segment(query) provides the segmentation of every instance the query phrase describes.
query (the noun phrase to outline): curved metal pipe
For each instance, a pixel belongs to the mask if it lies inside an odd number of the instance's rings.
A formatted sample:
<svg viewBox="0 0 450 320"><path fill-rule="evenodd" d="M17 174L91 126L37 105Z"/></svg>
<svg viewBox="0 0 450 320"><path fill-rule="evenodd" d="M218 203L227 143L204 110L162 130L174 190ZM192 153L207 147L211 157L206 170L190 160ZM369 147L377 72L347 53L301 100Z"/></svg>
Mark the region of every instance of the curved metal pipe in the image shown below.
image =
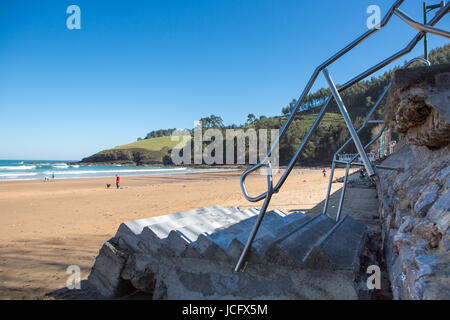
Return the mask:
<svg viewBox="0 0 450 320"><path fill-rule="evenodd" d="M349 115L341 96L338 91L327 69L324 69L323 72L325 78L332 92L334 99L337 104L346 124L359 155L361 159L365 166L365 168L369 176L371 177L375 175L375 172L367 156L356 131L353 126L352 121Z"/></svg>
<svg viewBox="0 0 450 320"><path fill-rule="evenodd" d="M335 162L337 159L337 155L347 146L348 142L349 144L352 140L351 136L334 154L332 158L332 167L331 169L329 182L323 208L322 214L326 214L326 213L328 209L329 198L331 191L332 183L334 174L335 166ZM360 128L355 132L359 133L362 129L363 130L373 113L386 95L388 91L392 84L392 82L390 82L383 92L382 94L374 105L369 112L366 117Z"/></svg>
<svg viewBox="0 0 450 320"><path fill-rule="evenodd" d="M261 162L244 171L240 180L241 188L246 199L252 202L255 202L264 199L267 195L267 191L255 197L251 197L247 192L245 185L245 178L252 172L258 169L268 160L270 156L294 118L295 113L297 112L315 81L319 73L326 67L335 61L360 43L385 26L392 16L397 8L402 4L403 0L398 0L390 9L383 19L379 29L372 29L365 33L346 47L330 58L320 66L316 68L305 89L291 112L289 116L272 145L269 152ZM394 61L410 52L426 33L422 31L414 37L410 43L405 48L354 78L342 86L338 88L339 93ZM299 157L316 126L313 125L310 130L304 138L306 142L302 143L286 169L274 188L274 193L277 193L289 174L292 170L295 163ZM428 25L433 26L449 11L450 5L448 4L438 12ZM320 112L321 116L319 122L323 116L326 108L331 100L331 95L324 104Z"/></svg>
<svg viewBox="0 0 450 320"><path fill-rule="evenodd" d="M337 159L337 155L344 149L346 145L352 141L351 136L334 154L332 158L332 164L330 174L329 182L323 208L322 214L326 214L328 210L329 198L330 197L333 180L334 173ZM373 113L378 107L388 92L392 84L392 80L385 89L377 101L367 115L364 121L361 126L356 132L358 133L365 127ZM430 61L420 57L416 57L407 62L403 68L408 68L412 63L417 62L421 62L427 65L427 66L431 66ZM384 124L381 129L372 141L367 145L363 148L365 149L378 139L381 135L385 127ZM351 159L350 164L357 158L357 156Z"/></svg>
<svg viewBox="0 0 450 320"><path fill-rule="evenodd" d="M450 38L450 32L448 32L444 30L432 27L423 24L416 21L410 17L405 13L399 9L398 8L394 10L394 14L402 20L412 27L417 30L422 31L433 34L448 38Z"/></svg>
<svg viewBox="0 0 450 320"><path fill-rule="evenodd" d="M390 57L386 59L357 76L338 88L339 91L345 90L361 80L367 77L377 71L378 71L399 58L409 53L424 36L425 32L422 31L417 34L410 42L406 47ZM450 4L447 4L444 8L439 11L428 24L429 26L433 26L442 19L442 18L450 9Z"/></svg>
<svg viewBox="0 0 450 320"><path fill-rule="evenodd" d="M417 62L421 62L427 65L427 66L431 66L431 62L430 61L420 57L415 57L417 58L414 58L408 62L406 64L403 68L405 68L409 67L412 63Z"/></svg>
<svg viewBox="0 0 450 320"><path fill-rule="evenodd" d="M368 31L352 42L337 53L328 59L318 67L316 68L302 93L294 107L289 117L286 121L273 145L278 143L279 139L284 133L292 121L295 114L303 102L319 74L322 70L328 66L347 53L355 47L366 39L386 26L389 21L393 15L395 11L405 0L397 0L391 7L386 14L382 20L379 26ZM265 162L272 152L274 148L272 147L263 161L260 162Z"/></svg>
<svg viewBox="0 0 450 320"><path fill-rule="evenodd" d="M262 166L268 159L278 144L280 139L292 122L295 114L303 103L304 100L312 87L320 72L325 68L334 62L373 34L382 29L389 21L393 15L396 8L398 8L405 0L397 0L391 7L382 20L379 27L371 29L352 42L330 58L323 63L323 64L316 68L297 102L275 140L266 156L261 162L246 170L244 172L241 177L241 188L246 199L252 202L255 202L261 200L267 196L267 192L255 197L250 196L247 192L245 186L245 179L247 175L253 172ZM283 183L282 178L286 179L287 176L292 169L288 167L285 172L288 171L288 173L283 175L278 182L274 190L275 194L277 192ZM331 100L331 95L322 108L325 112L326 107ZM302 150L298 150L296 154L300 154ZM306 144L302 143L302 147Z"/></svg>
<svg viewBox="0 0 450 320"><path fill-rule="evenodd" d="M261 223L267 210L269 204L273 193L273 184L271 170L271 165L269 161L266 166L268 174L267 175L267 188L268 186L267 196L265 200L258 216L257 220L254 225L244 248L236 265L234 271L238 272L244 269L244 264L249 251L251 248L254 239L257 233Z"/></svg>
<svg viewBox="0 0 450 320"><path fill-rule="evenodd" d="M385 96L392 85L392 81L391 81L383 92L382 94L374 106L369 112L365 119L365 120L362 125L357 131L359 133L365 126L368 122L372 114L381 102ZM403 68L404 69L410 66L412 63L417 62L421 62L427 65L427 66L431 66L431 65L430 61L420 57L416 57L407 62ZM353 139L349 138L343 145L341 148L339 148L333 156L333 159L336 159L337 154Z"/></svg>

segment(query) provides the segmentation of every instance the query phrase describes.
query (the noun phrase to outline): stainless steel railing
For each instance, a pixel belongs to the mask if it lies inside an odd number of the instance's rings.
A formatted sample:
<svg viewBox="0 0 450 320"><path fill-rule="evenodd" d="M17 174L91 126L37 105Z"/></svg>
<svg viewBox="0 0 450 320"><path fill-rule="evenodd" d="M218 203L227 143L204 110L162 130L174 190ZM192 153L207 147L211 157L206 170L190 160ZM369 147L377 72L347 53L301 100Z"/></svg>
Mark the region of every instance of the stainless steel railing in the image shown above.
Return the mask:
<svg viewBox="0 0 450 320"><path fill-rule="evenodd" d="M438 11L426 26L416 22L398 9L405 0L397 0L391 7L381 21L379 25L363 34L316 68L288 118L280 131L279 135L275 138L269 151L263 160L257 164L244 171L241 176L240 181L241 188L245 198L251 202L255 202L264 199L270 199L273 193L277 193L280 189L289 175L302 153L312 134L322 119L329 104L334 96L341 112L346 113L345 107L343 103L339 106L339 93L379 70L410 52L424 36L426 32L445 36L448 32L432 27L439 21L450 11L450 4L446 5ZM293 120L295 115L308 95L320 72L324 72L325 77L329 83L333 93L328 98L321 108L316 119L303 139L299 147L276 184L266 191L256 196L250 196L245 185L245 180L248 175L267 164L272 153L279 144L280 139L286 132ZM368 38L386 26L394 14L404 21L420 31L410 42L407 46L393 55L365 71L338 88L333 83L326 68ZM246 256L253 240L250 236L238 262L236 266L235 271L241 270ZM365 155L364 148L362 148L351 122L345 121L352 135L352 139L357 145L358 150L361 156ZM370 175L375 174L368 160L364 159L363 162ZM264 215L270 201L264 201L264 210L260 209L260 216ZM254 228L255 234L258 230L259 224L258 227ZM268 175L272 176L272 172L268 172Z"/></svg>
<svg viewBox="0 0 450 320"><path fill-rule="evenodd" d="M334 154L332 160L332 164L330 172L329 181L323 209L322 214L327 214L328 210L329 201L333 180L336 163L346 164L346 169L337 212L336 215L336 220L339 221L342 211L346 188L348 180L349 169L350 169L354 161L358 158L359 154L356 155L348 161L338 161L337 156L348 144L353 138L349 138ZM364 129L367 123L369 123L372 116L374 112L379 106L387 94L389 90L392 85L392 82L390 82L385 89L377 101L372 108L371 108L361 126L357 131L357 133ZM412 63L416 62L420 62L430 66L431 64L429 61L419 57L417 57L409 61L403 68L409 67ZM376 141L377 141L382 134L385 128L384 124L377 134L364 148L364 150L366 149ZM376 168L380 168L380 166L375 166Z"/></svg>
<svg viewBox="0 0 450 320"><path fill-rule="evenodd" d="M296 113L312 87L320 72L359 44L382 28L387 24L397 8L402 4L404 0L397 0L380 23L379 29L376 28L368 31L326 61L318 67L317 67L289 116L272 145L269 151L263 160L257 164L244 171L241 177L241 188L246 199L252 202L260 201L266 197L267 193L265 192L257 196L250 196L247 191L245 185L245 180L248 175L263 166L268 160L273 151L279 143L280 138L283 136L292 122ZM425 31L421 31L416 35L406 47L395 54L374 66L357 76L338 88L338 91L341 92L386 66L396 60L409 53L424 36ZM331 101L332 97L331 95L323 105L315 121L308 132L303 139L301 144L274 188L274 193L278 192L300 156L312 133L323 117L326 109ZM448 4L439 11L428 24L428 26L434 26L450 9L450 4Z"/></svg>
<svg viewBox="0 0 450 320"><path fill-rule="evenodd" d="M450 38L450 32L436 28L431 27L427 25L422 24L414 20L405 13L399 9L398 8L394 10L394 14L402 20L411 26L415 29L421 31L425 31L428 33L430 33L448 38Z"/></svg>

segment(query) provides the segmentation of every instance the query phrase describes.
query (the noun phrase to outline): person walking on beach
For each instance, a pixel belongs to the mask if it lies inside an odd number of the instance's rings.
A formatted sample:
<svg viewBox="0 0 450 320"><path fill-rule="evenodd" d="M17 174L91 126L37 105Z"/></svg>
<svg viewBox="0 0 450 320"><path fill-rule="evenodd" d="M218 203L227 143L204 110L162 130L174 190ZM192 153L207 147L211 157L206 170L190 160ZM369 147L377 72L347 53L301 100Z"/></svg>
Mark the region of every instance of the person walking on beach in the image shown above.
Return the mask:
<svg viewBox="0 0 450 320"><path fill-rule="evenodd" d="M120 178L117 174L116 176L116 188L118 189L119 188Z"/></svg>
<svg viewBox="0 0 450 320"><path fill-rule="evenodd" d="M55 175L53 171L52 173L52 180L56 179L55 178Z"/></svg>
<svg viewBox="0 0 450 320"><path fill-rule="evenodd" d="M323 169L322 173L323 171L323 177L325 178L327 173L326 169Z"/></svg>

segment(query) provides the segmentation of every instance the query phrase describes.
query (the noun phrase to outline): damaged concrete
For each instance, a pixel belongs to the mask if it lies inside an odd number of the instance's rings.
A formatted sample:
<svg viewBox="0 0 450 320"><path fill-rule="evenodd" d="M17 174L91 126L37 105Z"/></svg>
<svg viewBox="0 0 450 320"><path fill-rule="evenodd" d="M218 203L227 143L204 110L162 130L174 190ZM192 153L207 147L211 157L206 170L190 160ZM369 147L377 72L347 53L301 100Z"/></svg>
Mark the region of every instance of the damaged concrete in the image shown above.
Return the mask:
<svg viewBox="0 0 450 320"><path fill-rule="evenodd" d="M450 101L450 64L444 64L428 67L408 69L403 69L396 71L390 91L389 96L388 108L386 109L385 120L386 126L396 132L405 136L408 144L416 146L426 146L430 148L439 148L447 145L450 141L450 113L449 109Z"/></svg>
<svg viewBox="0 0 450 320"><path fill-rule="evenodd" d="M388 103L389 107L385 120L391 129L401 134L406 142L398 151L382 163L386 165L396 166L400 165L405 168L405 172L381 171L377 185L380 202L380 213L383 223L383 242L394 298L399 299L450 299L450 257L449 253L450 197L449 183L450 119L449 111L450 95L450 64L397 71Z"/></svg>
<svg viewBox="0 0 450 320"><path fill-rule="evenodd" d="M96 287L104 298L113 298L125 293L123 288L145 292L154 299L358 299L358 291L354 284L360 265L360 256L366 240L366 227L349 216L337 223L327 216L309 217L300 212L287 215L277 210L267 212L253 245L245 272L235 273L233 269L259 212L255 209L244 210L214 206L160 217L126 222L120 226L115 237L108 241L100 251L88 280L91 287Z"/></svg>

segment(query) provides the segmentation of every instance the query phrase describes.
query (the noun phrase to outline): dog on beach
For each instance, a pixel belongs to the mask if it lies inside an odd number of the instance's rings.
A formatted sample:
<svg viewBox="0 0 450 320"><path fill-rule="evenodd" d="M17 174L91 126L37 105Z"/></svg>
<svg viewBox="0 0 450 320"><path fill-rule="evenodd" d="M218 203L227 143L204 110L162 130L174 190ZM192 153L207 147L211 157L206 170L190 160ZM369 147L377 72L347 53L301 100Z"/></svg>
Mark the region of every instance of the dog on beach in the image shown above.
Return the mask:
<svg viewBox="0 0 450 320"><path fill-rule="evenodd" d="M111 184L107 184L106 187L109 189L111 186Z"/></svg>

